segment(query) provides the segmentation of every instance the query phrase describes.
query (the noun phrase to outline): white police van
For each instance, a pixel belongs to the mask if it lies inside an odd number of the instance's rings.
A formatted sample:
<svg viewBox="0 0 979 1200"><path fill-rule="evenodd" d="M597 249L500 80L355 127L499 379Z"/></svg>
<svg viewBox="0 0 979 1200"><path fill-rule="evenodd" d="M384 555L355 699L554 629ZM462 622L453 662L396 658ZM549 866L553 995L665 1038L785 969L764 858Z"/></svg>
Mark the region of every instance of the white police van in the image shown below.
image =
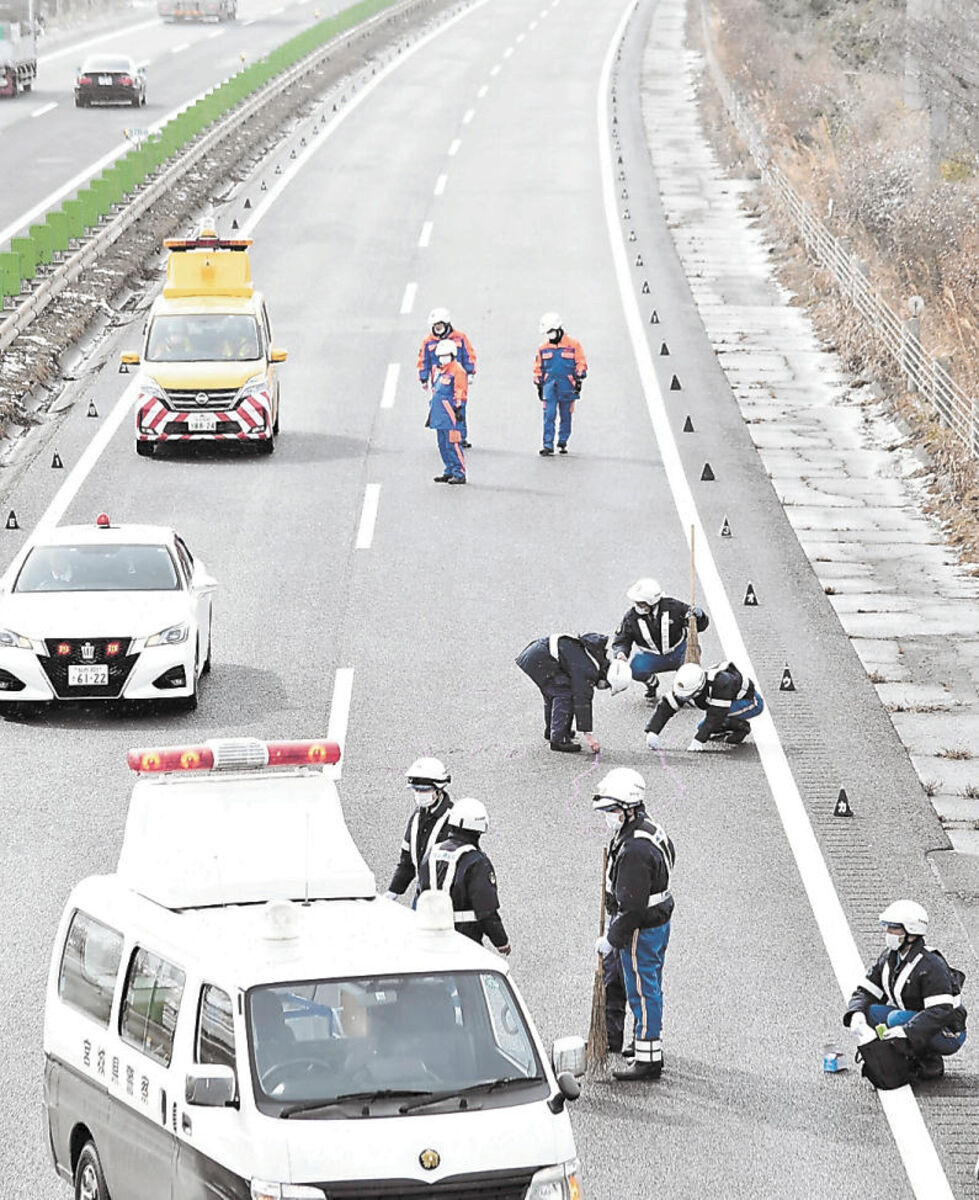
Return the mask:
<svg viewBox="0 0 979 1200"><path fill-rule="evenodd" d="M46 1000L44 1101L50 1150L59 1175L73 1182L76 1200L328 1200L425 1197L437 1200L579 1200L582 1194L565 1100L576 1097L585 1051L581 1038L559 1039L550 1062L503 960L453 931L447 896L424 894L416 912L377 897L374 879L345 826L337 792L339 747L327 742L271 743L229 738L194 747L129 752L135 783L117 873L86 879L71 892L54 947Z"/></svg>

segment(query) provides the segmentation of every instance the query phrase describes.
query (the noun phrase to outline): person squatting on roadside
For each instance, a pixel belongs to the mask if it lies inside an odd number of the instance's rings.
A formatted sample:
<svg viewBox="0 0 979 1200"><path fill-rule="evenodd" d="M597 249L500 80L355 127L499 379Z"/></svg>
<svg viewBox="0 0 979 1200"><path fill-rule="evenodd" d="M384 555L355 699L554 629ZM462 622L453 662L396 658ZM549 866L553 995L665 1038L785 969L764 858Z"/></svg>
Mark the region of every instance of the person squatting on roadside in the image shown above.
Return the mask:
<svg viewBox="0 0 979 1200"><path fill-rule="evenodd" d="M444 470L441 475L434 477L435 483L466 484L466 465L462 447L461 422L467 395L467 375L456 359L456 343L447 339L439 342L436 348L437 365L433 373L428 426L436 430Z"/></svg>
<svg viewBox="0 0 979 1200"><path fill-rule="evenodd" d="M566 454L572 430L572 417L576 399L580 394L582 382L587 376L587 363L581 344L565 334L561 317L556 312L547 312L540 319L540 333L548 339L538 347L533 373L533 378L543 410L543 444L539 454L550 457L554 452L555 421L559 414L558 445L559 453Z"/></svg>
<svg viewBox="0 0 979 1200"><path fill-rule="evenodd" d="M700 606L690 606L678 599L664 596L661 587L655 579L646 577L638 580L625 594L633 604L623 617L612 639L611 653L616 659L629 662L632 678L645 684L645 698L648 704L655 704L659 687L658 672L677 671L683 664L687 646L689 616L695 616L698 633L703 633L709 625L709 618Z"/></svg>
<svg viewBox="0 0 979 1200"><path fill-rule="evenodd" d="M385 896L389 899L396 899L404 894L418 874L421 864L437 843L447 836L446 822L452 805L451 799L444 787L452 780L442 761L432 757L422 757L413 762L407 772L407 786L413 791L416 808L409 818L401 848L400 857Z"/></svg>
<svg viewBox="0 0 979 1200"><path fill-rule="evenodd" d="M702 751L710 739L735 744L743 742L750 732L749 721L764 711L764 701L751 679L743 675L732 662L722 662L706 669L698 664L690 663L683 665L674 677L672 689L661 698L646 727L646 745L654 750L660 747L659 734L681 707L688 705L696 706L705 712L688 747L688 751Z"/></svg>
<svg viewBox="0 0 979 1200"><path fill-rule="evenodd" d="M920 1079L937 1079L944 1075L944 1058L957 1052L966 1040L966 1011L960 995L965 974L949 966L941 952L925 944L929 915L919 903L899 899L880 912L879 921L885 932L885 948L849 1000L842 1023L861 1036L873 1025L884 1041L894 1041L909 1057L912 1070Z"/></svg>
<svg viewBox="0 0 979 1200"><path fill-rule="evenodd" d="M417 367L420 384L427 391L437 364L436 347L441 340L452 340L457 346L457 360L466 373L470 386L476 373L477 357L470 340L465 333L453 327L449 310L443 307L435 307L428 316L431 333L423 338L418 353ZM460 426L463 448L469 448L466 410L467 402L462 405L463 410Z"/></svg>
<svg viewBox="0 0 979 1200"><path fill-rule="evenodd" d="M604 813L614 833L609 848L606 881L606 906L611 918L607 932L596 941L596 949L604 958L617 953L634 1022L634 1056L630 1067L612 1070L614 1078L625 1081L658 1080L665 1065L661 1039L663 1006L662 975L674 904L669 882L675 859L675 848L664 830L648 817L645 807L645 779L631 768L614 768L601 781L593 798L593 809Z"/></svg>
<svg viewBox="0 0 979 1200"><path fill-rule="evenodd" d="M447 836L435 845L419 870L419 891L439 890L449 895L452 903L456 931L481 944L485 935L501 955L509 955L511 948L500 914L496 878L492 862L479 845L479 839L489 828L488 814L483 804L474 798L461 798L450 809L447 820Z"/></svg>
<svg viewBox="0 0 979 1200"><path fill-rule="evenodd" d="M555 634L534 640L525 647L515 661L541 692L544 702L544 735L552 750L567 753L581 752L581 744L573 738L573 729L577 729L593 754L600 752L600 744L594 736L592 703L594 691L612 688L613 694L629 684L616 674L611 682L609 676L610 664L606 656L607 636L595 633Z"/></svg>

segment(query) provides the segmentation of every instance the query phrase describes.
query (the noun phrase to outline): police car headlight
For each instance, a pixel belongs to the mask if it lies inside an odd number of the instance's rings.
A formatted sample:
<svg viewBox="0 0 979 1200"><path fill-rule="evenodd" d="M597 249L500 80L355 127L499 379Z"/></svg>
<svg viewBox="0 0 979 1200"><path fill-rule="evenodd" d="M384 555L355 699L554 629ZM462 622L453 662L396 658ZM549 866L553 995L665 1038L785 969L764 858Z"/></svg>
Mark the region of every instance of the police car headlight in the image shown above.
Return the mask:
<svg viewBox="0 0 979 1200"><path fill-rule="evenodd" d="M251 1179L251 1200L326 1200L326 1193L316 1186L288 1184Z"/></svg>
<svg viewBox="0 0 979 1200"><path fill-rule="evenodd" d="M32 649L32 644L30 640L11 630L0 628L0 648L21 648Z"/></svg>
<svg viewBox="0 0 979 1200"><path fill-rule="evenodd" d="M185 622L168 627L146 639L146 647L161 645L177 645L186 641L189 635L189 623Z"/></svg>
<svg viewBox="0 0 979 1200"><path fill-rule="evenodd" d="M535 1173L526 1196L526 1200L582 1200L583 1194L579 1178L580 1162L575 1159L558 1166L543 1169Z"/></svg>

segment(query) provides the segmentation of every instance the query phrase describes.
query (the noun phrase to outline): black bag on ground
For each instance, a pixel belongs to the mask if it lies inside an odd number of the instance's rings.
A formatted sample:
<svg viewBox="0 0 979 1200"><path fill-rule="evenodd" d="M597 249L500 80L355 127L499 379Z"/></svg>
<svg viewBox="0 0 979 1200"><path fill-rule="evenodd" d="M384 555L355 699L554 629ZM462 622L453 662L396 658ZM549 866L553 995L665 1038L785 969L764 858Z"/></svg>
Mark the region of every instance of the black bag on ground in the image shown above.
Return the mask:
<svg viewBox="0 0 979 1200"><path fill-rule="evenodd" d="M912 1076L911 1060L904 1046L894 1039L888 1041L876 1039L859 1046L856 1052L856 1060L862 1063L862 1075L878 1090L893 1090L908 1084Z"/></svg>

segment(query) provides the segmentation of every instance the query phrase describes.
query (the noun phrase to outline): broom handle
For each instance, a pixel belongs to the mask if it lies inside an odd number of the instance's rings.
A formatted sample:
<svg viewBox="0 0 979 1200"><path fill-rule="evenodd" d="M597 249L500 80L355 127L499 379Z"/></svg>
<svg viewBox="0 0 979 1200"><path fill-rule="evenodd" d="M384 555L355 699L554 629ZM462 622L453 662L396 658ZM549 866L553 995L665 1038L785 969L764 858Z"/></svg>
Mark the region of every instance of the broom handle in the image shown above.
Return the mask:
<svg viewBox="0 0 979 1200"><path fill-rule="evenodd" d="M600 921L599 936L604 935L605 931L606 903L606 880L608 857L608 848L603 848L602 869L602 883L600 909Z"/></svg>
<svg viewBox="0 0 979 1200"><path fill-rule="evenodd" d="M695 525L690 527L691 536L690 541L690 578L691 608L695 603Z"/></svg>

